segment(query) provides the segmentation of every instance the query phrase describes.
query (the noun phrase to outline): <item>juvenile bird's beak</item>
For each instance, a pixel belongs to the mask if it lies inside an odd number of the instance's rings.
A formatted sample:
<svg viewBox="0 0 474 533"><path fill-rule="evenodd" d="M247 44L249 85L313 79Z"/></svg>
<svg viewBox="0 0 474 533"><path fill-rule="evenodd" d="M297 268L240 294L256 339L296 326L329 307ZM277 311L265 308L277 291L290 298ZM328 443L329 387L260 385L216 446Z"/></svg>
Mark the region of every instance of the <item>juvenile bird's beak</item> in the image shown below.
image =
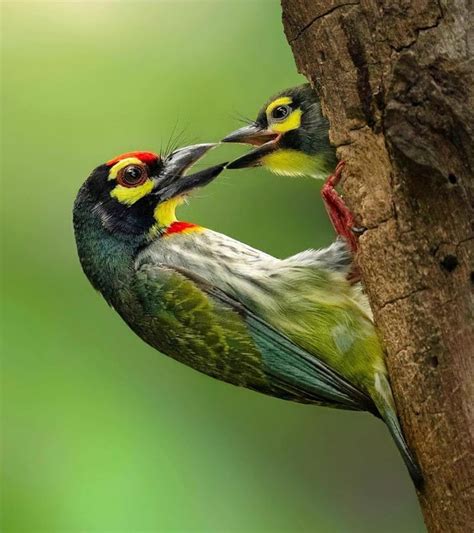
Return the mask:
<svg viewBox="0 0 474 533"><path fill-rule="evenodd" d="M265 144L261 146L234 160L227 164L227 169L239 169L243 168L254 167L262 165L262 158L278 149L279 145L274 141L270 141Z"/></svg>
<svg viewBox="0 0 474 533"><path fill-rule="evenodd" d="M280 134L271 131L262 127L256 123L254 123L236 130L224 138L221 142L230 142L250 144L258 147L243 156L236 159L227 165L227 169L235 169L259 166L262 164L261 159L278 148L278 142L280 138Z"/></svg>
<svg viewBox="0 0 474 533"><path fill-rule="evenodd" d="M270 130L263 128L254 122L253 124L248 125L234 131L225 137L221 142L236 143L249 144L257 146L260 146L268 142L276 139L278 135Z"/></svg>
<svg viewBox="0 0 474 533"><path fill-rule="evenodd" d="M163 167L159 175L155 180L155 187L154 194L160 197L160 202L182 195L194 189L208 184L220 174L227 164L225 163L213 166L196 173L188 175L184 175L185 171L188 169L210 150L216 146L216 144L198 144L176 150L167 157L163 162Z"/></svg>

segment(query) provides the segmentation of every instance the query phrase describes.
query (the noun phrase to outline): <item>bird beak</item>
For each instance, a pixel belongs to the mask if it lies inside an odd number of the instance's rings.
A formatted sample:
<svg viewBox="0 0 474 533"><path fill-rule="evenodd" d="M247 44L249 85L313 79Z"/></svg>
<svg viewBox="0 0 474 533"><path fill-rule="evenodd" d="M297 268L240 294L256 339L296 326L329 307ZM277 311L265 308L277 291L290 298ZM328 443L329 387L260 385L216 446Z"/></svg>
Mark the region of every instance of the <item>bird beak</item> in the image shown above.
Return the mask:
<svg viewBox="0 0 474 533"><path fill-rule="evenodd" d="M239 169L243 168L254 167L262 165L262 159L267 155L273 152L279 148L279 144L278 141L280 137L278 136L275 140L269 141L244 155L238 158L227 164L226 169Z"/></svg>
<svg viewBox="0 0 474 533"><path fill-rule="evenodd" d="M224 138L221 142L230 142L250 144L256 146L257 148L244 155L236 159L227 165L227 169L236 169L259 166L262 164L261 159L278 148L278 142L281 136L280 134L271 131L260 126L256 123L241 128L233 132Z"/></svg>
<svg viewBox="0 0 474 533"><path fill-rule="evenodd" d="M263 128L254 122L253 124L248 125L234 131L225 137L221 142L251 144L251 145L260 146L268 142L276 139L278 135L270 130Z"/></svg>
<svg viewBox="0 0 474 533"><path fill-rule="evenodd" d="M160 197L160 202L185 194L196 188L206 185L215 179L222 171L226 167L226 162L189 175L184 175L185 171L187 170L210 150L216 146L216 144L198 144L176 150L167 157L163 162L163 167L159 175L155 180L155 187L154 194Z"/></svg>

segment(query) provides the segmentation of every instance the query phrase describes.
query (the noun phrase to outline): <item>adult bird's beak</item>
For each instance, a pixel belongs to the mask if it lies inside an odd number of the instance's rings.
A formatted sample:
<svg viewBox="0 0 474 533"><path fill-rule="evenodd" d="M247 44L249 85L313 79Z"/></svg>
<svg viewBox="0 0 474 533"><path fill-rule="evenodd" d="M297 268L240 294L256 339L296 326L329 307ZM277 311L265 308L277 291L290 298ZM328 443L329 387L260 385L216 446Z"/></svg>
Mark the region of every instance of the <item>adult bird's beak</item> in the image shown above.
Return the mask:
<svg viewBox="0 0 474 533"><path fill-rule="evenodd" d="M163 167L155 181L155 187L154 194L160 197L160 202L182 195L189 192L195 188L203 186L208 184L220 174L225 167L227 163L222 163L190 175L184 175L185 171L188 169L210 150L216 146L216 144L198 144L176 150L167 157L163 162Z"/></svg>
<svg viewBox="0 0 474 533"><path fill-rule="evenodd" d="M256 122L252 124L248 125L234 131L225 137L221 142L250 144L256 146L260 146L270 141L275 140L279 135L258 125Z"/></svg>

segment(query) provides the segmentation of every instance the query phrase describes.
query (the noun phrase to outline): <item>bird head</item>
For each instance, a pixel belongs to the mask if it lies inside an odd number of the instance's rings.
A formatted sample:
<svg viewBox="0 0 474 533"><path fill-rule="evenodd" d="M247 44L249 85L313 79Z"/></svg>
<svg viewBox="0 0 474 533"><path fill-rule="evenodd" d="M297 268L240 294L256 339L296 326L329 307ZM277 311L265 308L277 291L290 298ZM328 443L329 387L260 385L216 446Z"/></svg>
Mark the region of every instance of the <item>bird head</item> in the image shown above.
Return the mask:
<svg viewBox="0 0 474 533"><path fill-rule="evenodd" d="M257 148L230 163L226 168L233 169L262 166L278 174L289 175L314 175L323 174L332 170L336 163L335 151L329 141L329 124L322 114L319 99L309 83L279 92L272 97L260 110L255 121L227 135L221 142L251 144Z"/></svg>
<svg viewBox="0 0 474 533"><path fill-rule="evenodd" d="M156 236L176 220L175 215L176 208L193 189L206 185L219 175L225 167L225 163L208 168L188 175L186 171L207 152L216 145L212 144L199 144L176 150L165 158L150 152L129 152L110 160L94 169L79 191L74 208L75 224L84 210L89 212L87 216L91 216L109 232L124 237L149 237Z"/></svg>

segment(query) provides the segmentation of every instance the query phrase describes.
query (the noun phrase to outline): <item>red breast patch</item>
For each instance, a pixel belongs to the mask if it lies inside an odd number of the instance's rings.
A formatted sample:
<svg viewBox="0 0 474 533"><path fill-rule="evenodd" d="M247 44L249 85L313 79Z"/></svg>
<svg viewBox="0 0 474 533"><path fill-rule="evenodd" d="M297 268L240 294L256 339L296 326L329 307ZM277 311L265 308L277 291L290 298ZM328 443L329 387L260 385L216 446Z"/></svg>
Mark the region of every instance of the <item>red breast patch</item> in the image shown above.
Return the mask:
<svg viewBox="0 0 474 533"><path fill-rule="evenodd" d="M164 234L165 235L180 233L190 229L198 228L201 227L197 225L192 223L181 221L175 221L167 228Z"/></svg>

